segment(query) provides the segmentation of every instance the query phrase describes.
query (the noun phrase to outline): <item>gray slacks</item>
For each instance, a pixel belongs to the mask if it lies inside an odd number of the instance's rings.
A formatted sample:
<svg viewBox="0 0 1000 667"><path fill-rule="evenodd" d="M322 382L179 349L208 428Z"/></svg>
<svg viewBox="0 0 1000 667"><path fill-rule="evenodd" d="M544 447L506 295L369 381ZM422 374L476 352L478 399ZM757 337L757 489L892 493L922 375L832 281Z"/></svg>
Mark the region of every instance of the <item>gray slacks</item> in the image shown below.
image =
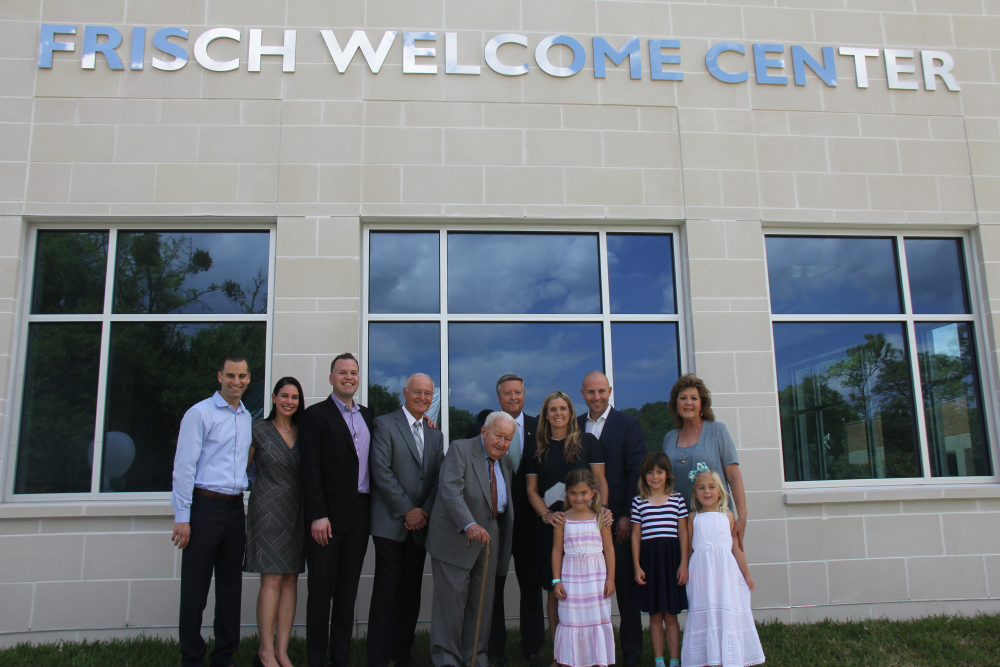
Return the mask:
<svg viewBox="0 0 1000 667"><path fill-rule="evenodd" d="M485 549L483 549L472 568L466 569L432 558L433 583L433 601L430 637L432 663L436 667L466 667L472 655L480 593L484 577ZM488 667L487 647L489 638L495 585L496 564L498 557L496 544L493 544L486 580L485 598L482 605L482 614L477 652L476 667Z"/></svg>

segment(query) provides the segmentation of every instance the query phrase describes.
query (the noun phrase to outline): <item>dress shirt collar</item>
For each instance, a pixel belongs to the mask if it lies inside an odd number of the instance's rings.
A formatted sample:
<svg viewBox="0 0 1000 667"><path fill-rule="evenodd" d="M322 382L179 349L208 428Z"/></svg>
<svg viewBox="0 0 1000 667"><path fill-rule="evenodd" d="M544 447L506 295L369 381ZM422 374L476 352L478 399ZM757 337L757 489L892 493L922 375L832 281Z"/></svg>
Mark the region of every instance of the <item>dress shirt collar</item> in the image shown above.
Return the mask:
<svg viewBox="0 0 1000 667"><path fill-rule="evenodd" d="M514 418L518 426L522 431L524 427L524 416L523 409L516 418Z"/></svg>
<svg viewBox="0 0 1000 667"><path fill-rule="evenodd" d="M402 409L407 418L408 425L412 428L415 423L422 425L423 417L418 418L413 416L404 406Z"/></svg>
<svg viewBox="0 0 1000 667"><path fill-rule="evenodd" d="M220 391L216 391L213 397L213 399L217 407L222 408L233 408L222 396ZM245 408L241 400L234 410L235 413L246 412Z"/></svg>
<svg viewBox="0 0 1000 667"><path fill-rule="evenodd" d="M612 408L609 404L603 414L596 420L592 419L588 409L587 417L587 421L595 424L605 422Z"/></svg>
<svg viewBox="0 0 1000 667"><path fill-rule="evenodd" d="M351 405L349 406L339 399L335 394L331 393L331 397L341 412L359 412L359 408L357 403L352 397L351 401Z"/></svg>

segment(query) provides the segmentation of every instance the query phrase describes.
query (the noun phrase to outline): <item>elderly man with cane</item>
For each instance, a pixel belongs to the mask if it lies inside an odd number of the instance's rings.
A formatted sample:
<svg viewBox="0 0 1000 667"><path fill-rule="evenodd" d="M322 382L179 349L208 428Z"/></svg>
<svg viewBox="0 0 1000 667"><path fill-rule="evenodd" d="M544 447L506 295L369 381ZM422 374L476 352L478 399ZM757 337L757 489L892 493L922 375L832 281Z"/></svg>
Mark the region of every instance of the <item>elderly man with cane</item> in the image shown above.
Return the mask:
<svg viewBox="0 0 1000 667"><path fill-rule="evenodd" d="M509 501L512 481L512 463L506 454L517 426L512 417L504 412L493 412L487 418L478 437L452 442L440 472L437 498L431 514L426 546L432 558L434 586L431 633L431 658L435 667L460 667L473 661L473 667L488 667L487 647L496 573L508 571L512 540L513 504Z"/></svg>

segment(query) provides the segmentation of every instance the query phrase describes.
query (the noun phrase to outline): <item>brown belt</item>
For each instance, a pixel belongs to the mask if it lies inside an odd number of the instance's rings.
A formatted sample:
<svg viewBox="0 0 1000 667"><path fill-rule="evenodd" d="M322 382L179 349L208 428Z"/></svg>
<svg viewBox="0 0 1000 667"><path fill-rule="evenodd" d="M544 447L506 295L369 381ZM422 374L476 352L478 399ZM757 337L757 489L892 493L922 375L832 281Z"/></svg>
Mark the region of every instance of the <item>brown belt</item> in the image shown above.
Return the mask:
<svg viewBox="0 0 1000 667"><path fill-rule="evenodd" d="M226 494L195 487L194 490L194 494L230 502L241 501L243 500L243 493L235 495Z"/></svg>

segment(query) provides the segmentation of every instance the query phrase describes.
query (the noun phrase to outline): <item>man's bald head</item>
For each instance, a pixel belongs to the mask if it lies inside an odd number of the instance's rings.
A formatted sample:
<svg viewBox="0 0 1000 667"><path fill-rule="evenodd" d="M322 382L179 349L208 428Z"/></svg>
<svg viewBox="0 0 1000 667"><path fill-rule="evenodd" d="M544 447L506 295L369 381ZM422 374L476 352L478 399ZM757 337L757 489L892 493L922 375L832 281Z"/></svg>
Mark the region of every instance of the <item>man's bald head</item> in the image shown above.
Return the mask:
<svg viewBox="0 0 1000 667"><path fill-rule="evenodd" d="M601 416L607 410L612 389L606 376L603 372L595 370L586 374L582 383L581 393L589 409L590 417L595 420Z"/></svg>

